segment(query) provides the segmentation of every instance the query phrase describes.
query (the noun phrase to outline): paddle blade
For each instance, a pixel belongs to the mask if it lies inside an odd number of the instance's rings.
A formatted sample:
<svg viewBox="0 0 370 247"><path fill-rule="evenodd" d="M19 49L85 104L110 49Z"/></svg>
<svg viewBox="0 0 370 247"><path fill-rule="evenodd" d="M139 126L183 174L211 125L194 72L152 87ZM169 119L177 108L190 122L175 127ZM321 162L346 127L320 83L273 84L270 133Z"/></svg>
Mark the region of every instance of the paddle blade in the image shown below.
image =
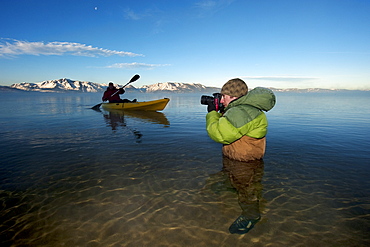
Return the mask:
<svg viewBox="0 0 370 247"><path fill-rule="evenodd" d="M141 76L137 74L135 75L131 78L130 83L135 81L139 79L140 77Z"/></svg>
<svg viewBox="0 0 370 247"><path fill-rule="evenodd" d="M98 104L92 107L91 109L98 110L102 104L101 102L100 104Z"/></svg>

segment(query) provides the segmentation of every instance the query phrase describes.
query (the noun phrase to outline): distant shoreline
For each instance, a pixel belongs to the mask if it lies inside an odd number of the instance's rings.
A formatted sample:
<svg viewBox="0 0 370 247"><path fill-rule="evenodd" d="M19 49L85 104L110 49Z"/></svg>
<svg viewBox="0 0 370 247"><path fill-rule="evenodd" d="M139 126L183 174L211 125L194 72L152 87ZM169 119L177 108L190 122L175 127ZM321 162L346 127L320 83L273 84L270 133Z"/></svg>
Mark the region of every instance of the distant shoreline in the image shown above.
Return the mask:
<svg viewBox="0 0 370 247"><path fill-rule="evenodd" d="M312 88L302 89L292 88L282 89L274 88L270 88L273 92L282 93L325 93L348 92L370 92L370 90L342 89L334 89ZM35 93L101 93L105 91L103 90L95 92L89 92L76 90L52 89L25 90L20 89L9 86L0 86L0 92L7 92L11 93L16 92L26 93L30 92ZM160 93L200 93L206 93L204 94L210 93L217 92L221 89L218 88L196 91L169 90L159 90L146 92L138 89L132 88L128 88L125 92L136 93L147 93L151 94Z"/></svg>

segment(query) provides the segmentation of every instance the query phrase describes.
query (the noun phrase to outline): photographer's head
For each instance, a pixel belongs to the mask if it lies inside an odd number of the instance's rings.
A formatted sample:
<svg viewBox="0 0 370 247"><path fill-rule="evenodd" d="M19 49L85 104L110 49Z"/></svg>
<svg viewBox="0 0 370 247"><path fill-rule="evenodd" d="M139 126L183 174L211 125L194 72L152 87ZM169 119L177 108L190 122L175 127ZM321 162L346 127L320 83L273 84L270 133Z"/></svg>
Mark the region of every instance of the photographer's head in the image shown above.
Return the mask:
<svg viewBox="0 0 370 247"><path fill-rule="evenodd" d="M247 94L248 92L248 87L244 81L238 78L236 78L230 80L224 84L221 90L222 98L221 97L221 102L226 108L230 102L238 98Z"/></svg>

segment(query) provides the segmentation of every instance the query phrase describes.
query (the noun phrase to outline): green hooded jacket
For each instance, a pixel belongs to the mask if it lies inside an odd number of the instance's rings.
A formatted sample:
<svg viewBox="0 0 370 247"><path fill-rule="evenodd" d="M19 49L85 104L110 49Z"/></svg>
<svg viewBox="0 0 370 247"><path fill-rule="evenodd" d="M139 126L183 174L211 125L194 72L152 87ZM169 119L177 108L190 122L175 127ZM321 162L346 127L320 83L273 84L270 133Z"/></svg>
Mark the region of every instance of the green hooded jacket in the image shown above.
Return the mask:
<svg viewBox="0 0 370 247"><path fill-rule="evenodd" d="M274 93L269 89L261 87L257 87L249 92L245 95L233 101L226 107L223 115L215 111L209 112L206 116L206 127L209 137L217 142L224 144L230 144L244 136L248 136L254 138L263 138L267 133L268 122L265 114L263 111L269 111L274 107L276 100Z"/></svg>

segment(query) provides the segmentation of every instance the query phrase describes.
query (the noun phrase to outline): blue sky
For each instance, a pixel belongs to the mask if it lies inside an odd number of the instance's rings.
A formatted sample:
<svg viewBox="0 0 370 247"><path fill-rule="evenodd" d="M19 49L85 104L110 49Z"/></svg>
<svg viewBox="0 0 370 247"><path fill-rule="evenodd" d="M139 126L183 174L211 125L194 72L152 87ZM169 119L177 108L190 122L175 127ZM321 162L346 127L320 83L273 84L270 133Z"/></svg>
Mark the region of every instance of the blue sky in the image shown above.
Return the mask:
<svg viewBox="0 0 370 247"><path fill-rule="evenodd" d="M0 8L0 85L9 85L22 82L37 82L63 78L100 83L114 82L123 85L135 74L141 74L141 79L133 84L139 86L163 82L200 83L204 85L221 87L227 80L238 77L244 79L250 87L307 88L318 87L325 88L370 89L370 0L166 0L1 0Z"/></svg>

